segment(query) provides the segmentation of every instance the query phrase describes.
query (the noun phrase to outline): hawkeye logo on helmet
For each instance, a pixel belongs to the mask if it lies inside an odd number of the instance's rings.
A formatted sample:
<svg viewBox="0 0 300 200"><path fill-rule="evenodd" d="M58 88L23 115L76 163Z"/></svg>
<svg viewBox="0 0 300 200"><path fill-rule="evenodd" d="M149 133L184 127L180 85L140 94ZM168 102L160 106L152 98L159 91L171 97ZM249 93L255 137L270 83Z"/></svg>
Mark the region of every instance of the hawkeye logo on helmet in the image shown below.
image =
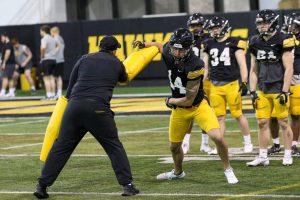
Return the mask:
<svg viewBox="0 0 300 200"><path fill-rule="evenodd" d="M178 48L183 48L181 44L179 44L175 43L173 46L173 47Z"/></svg>

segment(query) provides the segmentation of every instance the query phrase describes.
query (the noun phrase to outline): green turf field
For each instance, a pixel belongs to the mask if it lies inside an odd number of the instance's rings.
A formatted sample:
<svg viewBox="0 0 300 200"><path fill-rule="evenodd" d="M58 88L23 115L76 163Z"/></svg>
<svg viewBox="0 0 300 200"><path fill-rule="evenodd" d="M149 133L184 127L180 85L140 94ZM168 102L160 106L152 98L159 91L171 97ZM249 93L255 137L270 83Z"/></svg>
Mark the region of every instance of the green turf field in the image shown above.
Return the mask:
<svg viewBox="0 0 300 200"><path fill-rule="evenodd" d="M236 174L240 181L237 185L228 185L224 175L221 163L216 156L209 156L199 152L200 136L200 130L195 125L191 139L191 147L190 152L186 158L190 161L184 161L184 169L187 175L184 179L175 181L164 181L160 182L156 180L156 175L172 169L172 163L160 163L164 161L170 161L170 153L168 147L168 116L146 116L117 116L116 120L121 139L128 154L132 169L136 186L140 189L141 194L130 198L135 199L168 199L172 200L195 199L287 199L300 199L300 157L294 158L294 165L287 167L281 165L282 155L271 158L270 166L266 167L250 168L246 166L245 162L253 158L256 154L231 154L232 164ZM36 183L36 179L39 175L43 164L39 159L39 153L42 145L43 135L49 118L0 118L0 199L34 199L32 195ZM50 199L90 199L125 199L119 195L123 189L118 185L109 161L104 151L91 135L87 134L75 151L54 185L49 188ZM231 148L242 147L242 137L239 132L237 124L228 116L226 139ZM252 131L252 139L257 151L257 128L255 119L253 115L247 115Z"/></svg>

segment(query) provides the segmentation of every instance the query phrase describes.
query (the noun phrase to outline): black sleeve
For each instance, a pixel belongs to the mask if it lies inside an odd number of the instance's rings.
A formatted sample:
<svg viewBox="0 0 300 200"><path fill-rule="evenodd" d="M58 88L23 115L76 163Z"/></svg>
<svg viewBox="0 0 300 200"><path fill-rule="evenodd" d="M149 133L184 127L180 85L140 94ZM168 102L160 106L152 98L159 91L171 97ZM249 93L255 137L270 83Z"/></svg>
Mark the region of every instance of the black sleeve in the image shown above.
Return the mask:
<svg viewBox="0 0 300 200"><path fill-rule="evenodd" d="M126 72L125 65L124 67L123 63L121 63L121 68L122 66L121 72L119 76L118 80L120 83L124 83L128 81L128 74Z"/></svg>
<svg viewBox="0 0 300 200"><path fill-rule="evenodd" d="M82 58L78 60L74 66L73 70L72 70L70 78L68 87L67 89L66 98L69 99L71 94L72 89L76 82L78 77L78 71L80 64L82 60Z"/></svg>

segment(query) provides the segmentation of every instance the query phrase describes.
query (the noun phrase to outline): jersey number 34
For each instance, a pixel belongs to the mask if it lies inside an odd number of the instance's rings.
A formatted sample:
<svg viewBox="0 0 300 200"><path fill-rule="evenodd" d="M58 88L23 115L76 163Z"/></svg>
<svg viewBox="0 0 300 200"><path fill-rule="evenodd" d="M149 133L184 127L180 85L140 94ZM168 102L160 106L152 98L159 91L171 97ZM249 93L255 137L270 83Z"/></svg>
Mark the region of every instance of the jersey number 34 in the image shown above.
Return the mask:
<svg viewBox="0 0 300 200"><path fill-rule="evenodd" d="M230 52L229 47L228 47L224 48L224 49L220 55L221 56L217 56L219 55L219 49L215 48L212 48L210 51L210 55L212 59L211 60L211 64L212 66L216 66L220 64L220 62L223 62L224 64L224 66L229 66L231 65L230 56Z"/></svg>

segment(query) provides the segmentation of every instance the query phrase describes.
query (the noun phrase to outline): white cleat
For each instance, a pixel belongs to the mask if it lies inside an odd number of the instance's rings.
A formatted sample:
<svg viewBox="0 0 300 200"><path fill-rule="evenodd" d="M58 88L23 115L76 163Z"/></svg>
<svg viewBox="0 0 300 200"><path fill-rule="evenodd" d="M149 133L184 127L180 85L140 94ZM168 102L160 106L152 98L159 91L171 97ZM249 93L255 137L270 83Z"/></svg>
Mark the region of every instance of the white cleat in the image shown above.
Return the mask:
<svg viewBox="0 0 300 200"><path fill-rule="evenodd" d="M269 164L269 159L267 158L260 157L256 157L253 161L249 162L246 163L247 166L253 166L251 167L260 166L268 166Z"/></svg>
<svg viewBox="0 0 300 200"><path fill-rule="evenodd" d="M224 173L226 177L229 184L234 184L238 183L238 180L235 175L232 168L229 168L225 170Z"/></svg>
<svg viewBox="0 0 300 200"><path fill-rule="evenodd" d="M285 166L289 166L293 164L293 158L290 156L284 156L283 159L282 164Z"/></svg>
<svg viewBox="0 0 300 200"><path fill-rule="evenodd" d="M244 150L243 148L244 153L251 153L253 150L253 145L251 142L250 144L245 144L244 146Z"/></svg>
<svg viewBox="0 0 300 200"><path fill-rule="evenodd" d="M183 142L182 145L182 149L184 154L187 154L189 151L189 142Z"/></svg>
<svg viewBox="0 0 300 200"><path fill-rule="evenodd" d="M183 171L178 175L175 174L175 170L174 169L170 172L168 172L162 173L158 175L157 174L157 178L156 176L157 180L169 180L180 179L185 177L185 172Z"/></svg>
<svg viewBox="0 0 300 200"><path fill-rule="evenodd" d="M211 151L207 152L209 156L210 155L217 155L218 153L216 148L213 148Z"/></svg>
<svg viewBox="0 0 300 200"><path fill-rule="evenodd" d="M208 144L201 144L200 151L203 152L207 153L213 150L212 149Z"/></svg>

